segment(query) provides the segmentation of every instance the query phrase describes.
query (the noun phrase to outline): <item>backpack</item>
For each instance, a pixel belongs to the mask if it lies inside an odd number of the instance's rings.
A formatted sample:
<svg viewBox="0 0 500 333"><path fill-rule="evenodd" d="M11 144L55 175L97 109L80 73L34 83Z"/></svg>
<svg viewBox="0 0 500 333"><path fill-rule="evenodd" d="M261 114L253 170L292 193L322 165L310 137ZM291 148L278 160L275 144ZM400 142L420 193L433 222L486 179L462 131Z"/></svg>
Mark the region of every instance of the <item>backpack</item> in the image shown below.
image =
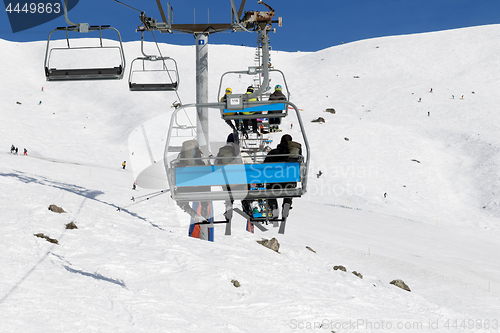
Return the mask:
<svg viewBox="0 0 500 333"><path fill-rule="evenodd" d="M292 141L288 141L288 145L287 145L289 153L288 160L288 162L297 162L300 160L301 156L301 144L297 142Z"/></svg>
<svg viewBox="0 0 500 333"><path fill-rule="evenodd" d="M236 156L234 147L231 145L226 145L222 147L221 147L217 155L216 164L218 165L222 165L231 164L235 158Z"/></svg>
<svg viewBox="0 0 500 333"><path fill-rule="evenodd" d="M181 160L180 163L185 166L204 165L203 161L201 159L202 154L199 146L198 141L193 139L183 142L181 151L180 158L186 158L186 160Z"/></svg>

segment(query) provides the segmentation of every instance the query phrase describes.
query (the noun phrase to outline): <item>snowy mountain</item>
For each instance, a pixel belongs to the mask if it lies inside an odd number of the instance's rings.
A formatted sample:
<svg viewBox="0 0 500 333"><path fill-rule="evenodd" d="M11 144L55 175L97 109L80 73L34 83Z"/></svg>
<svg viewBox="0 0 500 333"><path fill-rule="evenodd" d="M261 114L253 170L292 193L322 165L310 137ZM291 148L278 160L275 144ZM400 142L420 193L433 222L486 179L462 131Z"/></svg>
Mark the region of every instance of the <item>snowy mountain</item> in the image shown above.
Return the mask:
<svg viewBox="0 0 500 333"><path fill-rule="evenodd" d="M224 227L217 225L214 244L187 237L189 219L166 194L117 212L131 203L130 198L153 192L147 188L130 189L135 179L133 133L144 123L150 134L153 153L161 158L173 102L194 103L195 47L161 44L162 53L176 59L182 81L178 93L129 92L126 80L101 82L45 82L43 67L46 42L16 43L0 40L2 75L0 82L0 209L0 332L396 332L500 332L500 309L500 138L498 134L500 95L500 25L493 25L431 33L364 40L310 53L272 51L272 64L285 73L294 104L301 108L312 156L308 194L294 201L285 236L271 228L268 232L246 233L244 219L235 217L232 236L224 236ZM216 101L220 76L227 70L244 70L253 64L255 49L249 47L210 45L209 50L210 101ZM140 54L140 42L125 43L127 64ZM281 245L278 255L255 241L276 237ZM389 282L400 278L412 291L401 290ZM283 129L298 136L298 127L285 120ZM67 211L59 215L47 209L53 203ZM233 91L243 90L248 82L233 83ZM221 120L211 119L224 132L229 129ZM18 156L8 153L12 144L20 148ZM35 235L40 233L58 241L57 245ZM82 57L72 54L68 61L82 61ZM325 118L325 124L309 122L319 117ZM79 229L64 228L72 221ZM237 280L242 285L236 289L231 280ZM125 171L120 166L124 160L129 162ZM332 268L343 265L347 272ZM336 114L324 112L333 107Z"/></svg>

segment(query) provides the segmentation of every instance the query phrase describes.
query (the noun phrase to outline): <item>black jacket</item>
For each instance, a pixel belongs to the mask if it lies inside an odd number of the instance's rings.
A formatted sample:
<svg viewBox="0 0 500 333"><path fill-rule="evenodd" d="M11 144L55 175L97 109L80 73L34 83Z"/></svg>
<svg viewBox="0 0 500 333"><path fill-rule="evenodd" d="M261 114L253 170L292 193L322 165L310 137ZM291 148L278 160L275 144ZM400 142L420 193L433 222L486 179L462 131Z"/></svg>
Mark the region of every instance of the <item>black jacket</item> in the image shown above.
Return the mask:
<svg viewBox="0 0 500 333"><path fill-rule="evenodd" d="M280 90L276 90L275 92L270 95L269 100L269 101L278 100L287 100L286 96Z"/></svg>

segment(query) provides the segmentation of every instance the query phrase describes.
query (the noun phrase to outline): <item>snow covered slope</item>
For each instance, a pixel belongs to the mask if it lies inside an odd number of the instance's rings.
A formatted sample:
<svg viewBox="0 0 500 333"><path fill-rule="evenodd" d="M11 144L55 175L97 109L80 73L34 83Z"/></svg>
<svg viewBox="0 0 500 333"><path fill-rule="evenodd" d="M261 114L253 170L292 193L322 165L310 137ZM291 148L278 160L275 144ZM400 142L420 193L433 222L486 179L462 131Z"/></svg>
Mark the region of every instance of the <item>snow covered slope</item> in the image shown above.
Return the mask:
<svg viewBox="0 0 500 333"><path fill-rule="evenodd" d="M271 52L273 66L285 72L294 103L300 108L313 154L308 194L294 201L285 236L276 231L245 233L243 219L235 219L232 236L224 237L224 227L217 227L214 244L187 238L188 217L165 195L117 212L117 208L130 204L130 197L152 192L144 188L132 192L133 164L122 170L121 162L130 160L129 137L142 124L163 124L175 102L194 103L194 47L162 44L162 52L177 60L182 81L178 93L128 92L127 81L46 83L43 72L44 42L16 43L1 41L0 121L0 332L293 332L297 331L374 332L498 332L500 328L500 199L500 138L498 134L500 95L500 25L495 25L440 32L365 40L310 53ZM254 49L236 46L209 46L210 99L215 101L221 73L253 65ZM147 127L152 136L151 147L156 154L164 149L165 126ZM280 255L258 244L257 240L275 237L281 242ZM124 44L128 63L141 52L139 42ZM8 154L11 145L29 149L27 157ZM390 284L393 279L403 279L411 289L409 293ZM67 213L58 215L46 209L51 203L63 207ZM58 240L58 246L33 235L39 232ZM243 90L249 83L242 81L232 85L234 91ZM326 124L309 122L323 116ZM346 266L347 272L332 269L338 265ZM64 229L72 221L79 229ZM238 280L242 286L236 289L230 281ZM297 135L298 125L287 131ZM323 112L334 107L336 114ZM362 280L350 272L362 273ZM218 128L228 131L223 122Z"/></svg>

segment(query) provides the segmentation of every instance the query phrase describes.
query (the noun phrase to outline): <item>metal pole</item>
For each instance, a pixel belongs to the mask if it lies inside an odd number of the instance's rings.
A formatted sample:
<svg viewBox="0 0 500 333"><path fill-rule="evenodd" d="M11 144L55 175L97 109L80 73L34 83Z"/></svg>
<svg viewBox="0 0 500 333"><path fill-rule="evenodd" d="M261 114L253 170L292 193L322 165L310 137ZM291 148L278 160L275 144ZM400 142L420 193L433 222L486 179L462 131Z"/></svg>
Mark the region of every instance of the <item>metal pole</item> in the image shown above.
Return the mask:
<svg viewBox="0 0 500 333"><path fill-rule="evenodd" d="M208 34L200 33L195 34L196 42L196 104L204 103L208 103ZM209 139L208 110L205 108L198 107L197 110L197 139L204 155L209 157L210 153L210 147L208 147Z"/></svg>
<svg viewBox="0 0 500 333"><path fill-rule="evenodd" d="M202 33L195 33L196 43L196 104L208 103L208 34ZM211 154L209 146L209 135L208 112L208 108L198 107L197 110L197 139L204 156L210 156ZM199 238L203 240L209 240L210 236L210 230L213 234L213 225L200 225L201 228ZM213 206L211 201L206 203L199 203L204 205L208 205L210 211L209 216L203 216L208 219L212 217L213 212L211 212Z"/></svg>

